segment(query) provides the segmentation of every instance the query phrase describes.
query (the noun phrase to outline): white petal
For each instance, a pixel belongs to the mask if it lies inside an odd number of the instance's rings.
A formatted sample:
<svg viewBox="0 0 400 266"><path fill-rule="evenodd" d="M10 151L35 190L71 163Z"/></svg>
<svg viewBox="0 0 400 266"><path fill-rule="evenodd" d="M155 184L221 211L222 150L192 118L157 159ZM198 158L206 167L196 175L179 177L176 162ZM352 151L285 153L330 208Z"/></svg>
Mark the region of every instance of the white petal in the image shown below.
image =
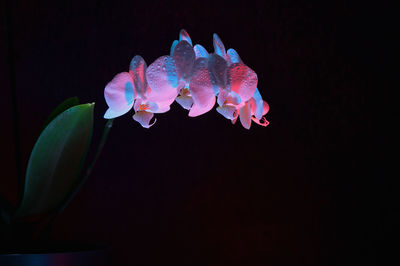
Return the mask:
<svg viewBox="0 0 400 266"><path fill-rule="evenodd" d="M133 119L138 122L142 125L142 127L146 128L150 128L156 122L156 118L153 123L150 124L150 120L153 118L154 114L149 112L143 111L139 111L134 114L136 115L133 115Z"/></svg>
<svg viewBox="0 0 400 266"><path fill-rule="evenodd" d="M237 118L238 114L237 108L235 106L229 105L226 105L218 107L217 108L216 110L226 118L230 120L233 120Z"/></svg>
<svg viewBox="0 0 400 266"><path fill-rule="evenodd" d="M191 108L193 104L193 100L191 96L183 95L180 96L176 98L176 102L178 102L184 109L189 110L191 109L189 108Z"/></svg>
<svg viewBox="0 0 400 266"><path fill-rule="evenodd" d="M117 111L112 109L111 108L107 109L106 113L104 114L104 118L107 119L112 119L123 115L129 111L132 107L133 104L126 106L126 108L122 109Z"/></svg>

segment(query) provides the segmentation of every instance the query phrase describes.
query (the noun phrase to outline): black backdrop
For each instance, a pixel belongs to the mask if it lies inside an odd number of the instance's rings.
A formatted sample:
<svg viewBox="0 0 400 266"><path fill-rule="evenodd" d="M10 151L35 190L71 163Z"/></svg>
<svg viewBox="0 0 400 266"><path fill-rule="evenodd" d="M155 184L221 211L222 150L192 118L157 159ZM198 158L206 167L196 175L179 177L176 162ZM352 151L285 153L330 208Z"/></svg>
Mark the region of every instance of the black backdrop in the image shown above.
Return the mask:
<svg viewBox="0 0 400 266"><path fill-rule="evenodd" d="M103 153L90 179L57 221L52 235L54 239L103 242L111 243L115 265L359 265L375 265L378 259L376 248L382 235L383 215L376 200L382 174L373 152L379 138L371 134L372 126L378 115L369 104L368 79L376 68L371 69L367 64L379 58L372 51L378 41L371 36L380 32L370 19L371 9L344 1L263 1L184 1L92 1L9 1L2 6L1 37L0 53L3 126L1 132L3 154L8 154L2 161L1 192L15 202L15 146L12 122L17 118L22 165L26 165L30 151L48 113L67 97L78 96L82 102L96 102L94 143L98 142L105 121L102 117L106 109L103 93L104 86L115 74L127 70L131 57L141 54L149 64L159 56L168 54L172 41L177 38L181 28L186 29L195 43L200 43L212 52L212 33L218 33L227 48L232 47L238 51L245 63L258 73L260 92L272 108L266 118L271 122L267 129L255 125L248 131L238 124L234 125L214 111L197 118L189 118L186 111L175 103L167 114L157 115L158 121L150 130L143 129L128 115L116 119ZM18 112L12 113L12 97L15 92Z"/></svg>

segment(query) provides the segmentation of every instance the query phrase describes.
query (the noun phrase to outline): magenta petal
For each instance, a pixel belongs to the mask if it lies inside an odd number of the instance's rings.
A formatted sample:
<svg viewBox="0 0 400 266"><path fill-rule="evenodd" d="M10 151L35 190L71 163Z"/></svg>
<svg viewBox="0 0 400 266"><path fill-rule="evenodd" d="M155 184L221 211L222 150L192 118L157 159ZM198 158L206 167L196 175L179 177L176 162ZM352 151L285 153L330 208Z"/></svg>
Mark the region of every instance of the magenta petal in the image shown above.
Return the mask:
<svg viewBox="0 0 400 266"><path fill-rule="evenodd" d="M226 57L226 51L224 45L219 37L215 32L213 35L213 37L214 53L224 58Z"/></svg>
<svg viewBox="0 0 400 266"><path fill-rule="evenodd" d="M245 103L245 104L240 110L239 114L241 123L246 129L250 129L251 123L251 113L250 106L248 102Z"/></svg>
<svg viewBox="0 0 400 266"><path fill-rule="evenodd" d="M253 121L258 124L265 127L269 125L269 121L267 121L265 117L262 117L260 120L254 117L252 117L252 121Z"/></svg>
<svg viewBox="0 0 400 266"><path fill-rule="evenodd" d="M247 66L243 64L239 63L235 63L230 66L228 70L228 78L231 90L235 92L240 96L242 101L248 101L254 94L256 90L258 81L256 73Z"/></svg>
<svg viewBox="0 0 400 266"><path fill-rule="evenodd" d="M267 102L263 101L263 111L262 115L264 115L268 113L270 108Z"/></svg>
<svg viewBox="0 0 400 266"><path fill-rule="evenodd" d="M209 106L209 105L213 100L215 103L215 96L211 79L208 69L204 68L203 68L196 71L193 76L189 86L190 92L193 99L194 104L200 107L202 107Z"/></svg>
<svg viewBox="0 0 400 266"><path fill-rule="evenodd" d="M104 92L104 96L107 104L112 110L116 111L120 111L125 110L127 106L131 106L135 97L135 92L133 88L133 82L132 78L130 74L126 72L123 72L116 75L106 86Z"/></svg>
<svg viewBox="0 0 400 266"><path fill-rule="evenodd" d="M208 53L206 49L202 46L198 44L197 43L194 47L194 51L196 56L196 60L198 58L207 58L209 54Z"/></svg>
<svg viewBox="0 0 400 266"><path fill-rule="evenodd" d="M174 50L173 54L173 58L175 62L177 72L179 77L183 79L187 82L189 82L192 74L192 71L195 59L195 53L192 46L186 41L184 40L178 43Z"/></svg>
<svg viewBox="0 0 400 266"><path fill-rule="evenodd" d="M147 82L151 89L148 94L148 98L155 102L167 100L171 99L176 97L177 93L177 89L179 89L178 76L176 70L174 61L171 56L162 56L152 63L147 69L146 74Z"/></svg>
<svg viewBox="0 0 400 266"><path fill-rule="evenodd" d="M138 55L137 55L131 60L130 67L130 73L132 76L133 81L135 90L140 97L144 98L146 95L148 87L145 75L147 67L146 63L142 57Z"/></svg>
<svg viewBox="0 0 400 266"><path fill-rule="evenodd" d="M138 122L142 125L142 127L146 128L150 128L156 121L156 119L154 119L154 122L150 124L151 119L153 118L154 114L149 112L143 111L138 111L133 115L133 119Z"/></svg>
<svg viewBox="0 0 400 266"><path fill-rule="evenodd" d="M185 40L186 41L192 46L192 42L190 37L188 33L183 29L180 32L179 41Z"/></svg>
<svg viewBox="0 0 400 266"><path fill-rule="evenodd" d="M211 54L208 59L208 67L211 74L212 82L217 86L220 88L225 89L227 86L227 64L225 60L225 59L220 56L215 54Z"/></svg>

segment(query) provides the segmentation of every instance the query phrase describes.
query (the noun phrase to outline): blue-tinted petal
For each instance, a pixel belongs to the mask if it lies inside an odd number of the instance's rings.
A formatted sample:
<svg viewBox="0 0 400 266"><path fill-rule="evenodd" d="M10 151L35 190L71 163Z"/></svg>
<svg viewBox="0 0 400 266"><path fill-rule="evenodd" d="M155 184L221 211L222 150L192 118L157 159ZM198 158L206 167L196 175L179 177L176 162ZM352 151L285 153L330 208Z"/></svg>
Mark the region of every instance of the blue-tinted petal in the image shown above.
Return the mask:
<svg viewBox="0 0 400 266"><path fill-rule="evenodd" d="M172 56L175 48L176 46L179 42L178 40L174 40L171 46L170 52L170 56Z"/></svg>
<svg viewBox="0 0 400 266"><path fill-rule="evenodd" d="M228 49L227 53L227 57L228 65L230 65L236 63L242 63L242 61L239 56L237 52L233 49L232 48Z"/></svg>
<svg viewBox="0 0 400 266"><path fill-rule="evenodd" d="M186 81L185 82L189 83L192 73L193 66L195 61L195 54L193 48L186 40L181 40L177 45L174 50L173 54L173 58L175 62L176 68L179 77Z"/></svg>
<svg viewBox="0 0 400 266"><path fill-rule="evenodd" d="M196 58L203 58L201 57L207 58L209 54L208 53L206 49L202 46L198 44L197 43L194 47L194 51L195 51Z"/></svg>
<svg viewBox="0 0 400 266"><path fill-rule="evenodd" d="M179 37L179 41L185 40L186 41L192 46L192 42L190 37L188 33L183 29L181 29Z"/></svg>
<svg viewBox="0 0 400 266"><path fill-rule="evenodd" d="M255 106L254 107L254 111L252 110L253 115L258 119L262 119L261 118L263 114L263 101L261 95L258 90L259 89L256 89L253 96Z"/></svg>
<svg viewBox="0 0 400 266"><path fill-rule="evenodd" d="M208 58L208 68L210 72L213 84L213 85L217 87L218 88L214 88L214 90L220 88L224 89L227 88L227 64L224 58L216 54L211 54Z"/></svg>
<svg viewBox="0 0 400 266"><path fill-rule="evenodd" d="M224 45L219 37L215 32L213 35L213 37L214 53L224 58L226 57L226 51Z"/></svg>

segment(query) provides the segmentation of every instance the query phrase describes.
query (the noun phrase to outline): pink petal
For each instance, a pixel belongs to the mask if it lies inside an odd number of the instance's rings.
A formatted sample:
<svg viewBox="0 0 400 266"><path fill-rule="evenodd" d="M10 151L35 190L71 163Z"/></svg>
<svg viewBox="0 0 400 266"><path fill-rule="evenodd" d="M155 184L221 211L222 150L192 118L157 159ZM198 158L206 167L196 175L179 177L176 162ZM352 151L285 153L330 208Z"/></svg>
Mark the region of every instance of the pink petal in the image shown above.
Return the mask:
<svg viewBox="0 0 400 266"><path fill-rule="evenodd" d="M213 35L213 37L214 53L222 57L223 58L225 58L226 54L225 48L224 45L219 37L215 32Z"/></svg>
<svg viewBox="0 0 400 266"><path fill-rule="evenodd" d="M175 101L175 97L161 101L157 101L156 103L158 108L156 109L158 110L154 110L153 113L164 113L170 110L170 105Z"/></svg>
<svg viewBox="0 0 400 266"><path fill-rule="evenodd" d="M195 53L192 46L187 41L183 40L177 44L177 45L174 50L173 54L173 58L175 62L177 72L179 77L186 81L186 82L190 82L191 74L192 76L192 71L195 60Z"/></svg>
<svg viewBox="0 0 400 266"><path fill-rule="evenodd" d="M242 63L242 61L239 56L237 52L234 49L230 48L229 50L228 48L226 59L227 57L228 65L230 65L236 63Z"/></svg>
<svg viewBox="0 0 400 266"><path fill-rule="evenodd" d="M130 74L126 72L123 72L116 75L106 86L104 92L104 96L107 104L115 113L119 112L128 111L132 107L133 101L136 96L133 87L133 82L132 78ZM126 111L127 107L129 109Z"/></svg>
<svg viewBox="0 0 400 266"><path fill-rule="evenodd" d="M248 102L245 103L245 104L240 110L239 114L241 123L246 129L250 129L251 123L251 113L250 106Z"/></svg>
<svg viewBox="0 0 400 266"><path fill-rule="evenodd" d="M233 120L237 118L238 116L238 112L236 107L231 105L226 105L218 107L217 108L216 110L226 118L230 120Z"/></svg>
<svg viewBox="0 0 400 266"><path fill-rule="evenodd" d="M191 108L188 115L191 117L195 117L203 114L211 110L213 107L216 101L215 97L213 97L209 103L205 106L201 106L197 104L194 103Z"/></svg>
<svg viewBox="0 0 400 266"><path fill-rule="evenodd" d="M241 102L241 98L236 92L232 91L228 94L228 95L225 101L226 101L226 103L234 105L239 105Z"/></svg>
<svg viewBox="0 0 400 266"><path fill-rule="evenodd" d="M154 122L150 124L150 120L153 118L154 114L149 112L143 111L138 111L133 115L133 119L138 122L142 125L142 127L146 128L150 128L156 121L156 119L154 119Z"/></svg>
<svg viewBox="0 0 400 266"><path fill-rule="evenodd" d="M171 99L176 97L179 89L178 77L175 66L174 59L170 56L163 56L159 58L148 67L146 73L147 82L151 89L148 94L148 98L153 101L157 102Z"/></svg>
<svg viewBox="0 0 400 266"><path fill-rule="evenodd" d="M267 102L263 101L263 111L262 115L264 115L268 113L270 108Z"/></svg>
<svg viewBox="0 0 400 266"><path fill-rule="evenodd" d="M267 121L265 117L262 117L260 120L254 117L252 117L252 120L256 123L260 125L265 127L269 125L269 121Z"/></svg>
<svg viewBox="0 0 400 266"><path fill-rule="evenodd" d="M133 81L135 90L140 97L145 98L148 88L146 79L145 75L147 67L146 63L142 57L138 55L137 55L131 60L130 67L130 73L132 76Z"/></svg>
<svg viewBox="0 0 400 266"><path fill-rule="evenodd" d="M208 53L206 49L202 46L198 44L197 43L194 47L194 51L196 56L196 60L198 58L207 58L209 54Z"/></svg>
<svg viewBox="0 0 400 266"><path fill-rule="evenodd" d="M190 37L188 33L183 29L180 32L179 42L180 41L184 40L187 41L192 47L192 42Z"/></svg>
<svg viewBox="0 0 400 266"><path fill-rule="evenodd" d="M245 65L240 63L235 63L230 66L228 70L228 81L230 85L230 89L235 92L240 96L242 101L247 101L253 96L256 89L258 80L255 72Z"/></svg>
<svg viewBox="0 0 400 266"><path fill-rule="evenodd" d="M194 105L201 107L208 107L213 101L215 104L215 96L211 79L210 74L207 68L201 68L195 72L190 83L189 89L193 99Z"/></svg>
<svg viewBox="0 0 400 266"><path fill-rule="evenodd" d="M251 111L254 116L252 116L252 120L256 123L260 125L265 127L265 126L269 125L269 123L263 115L265 115L269 110L269 106L265 101L261 100L261 104L260 103L256 104L256 101L254 97L250 100L251 110ZM256 114L257 113L261 113L261 116L257 117ZM256 106L257 110L256 111L254 106Z"/></svg>
<svg viewBox="0 0 400 266"><path fill-rule="evenodd" d="M215 54L211 54L208 59L208 67L211 74L212 80L214 84L220 88L225 89L227 86L227 64L225 60L225 59L220 56Z"/></svg>

